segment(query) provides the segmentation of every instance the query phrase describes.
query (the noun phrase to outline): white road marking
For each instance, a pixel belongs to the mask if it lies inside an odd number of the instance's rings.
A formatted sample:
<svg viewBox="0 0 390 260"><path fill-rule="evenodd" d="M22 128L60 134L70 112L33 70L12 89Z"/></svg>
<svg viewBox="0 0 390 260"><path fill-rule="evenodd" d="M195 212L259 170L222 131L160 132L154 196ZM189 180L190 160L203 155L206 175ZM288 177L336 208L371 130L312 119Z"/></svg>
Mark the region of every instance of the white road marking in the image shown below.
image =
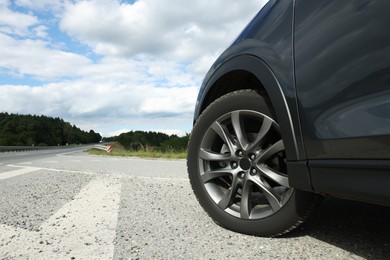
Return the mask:
<svg viewBox="0 0 390 260"><path fill-rule="evenodd" d="M126 176L126 177L135 179L139 179L156 180L167 180L182 181L186 181L186 182L190 180L187 178L181 178L165 177L157 177L141 176Z"/></svg>
<svg viewBox="0 0 390 260"><path fill-rule="evenodd" d="M58 161L52 160L47 160L43 161L40 162L44 163L58 163Z"/></svg>
<svg viewBox="0 0 390 260"><path fill-rule="evenodd" d="M30 165L33 163L31 162L21 162L17 164L24 165Z"/></svg>
<svg viewBox="0 0 390 260"><path fill-rule="evenodd" d="M60 169L53 168L39 167L27 167L29 168L39 170L44 170L58 172L63 172L76 173L92 175L93 175L97 174L93 172L79 171L74 170ZM13 165L7 165L8 167L25 168L26 168L25 166Z"/></svg>
<svg viewBox="0 0 390 260"><path fill-rule="evenodd" d="M2 244L0 252L0 258L61 259L69 258L82 259L112 259L114 252L114 241L116 234L117 219L120 202L121 181L117 178L115 179L102 176L93 180L75 196L73 200L66 204L44 223L41 226L40 231L29 231L0 224L0 244Z"/></svg>
<svg viewBox="0 0 390 260"><path fill-rule="evenodd" d="M10 178L21 175L25 174L39 170L41 169L39 168L32 167L18 166L22 168L21 169L9 171L7 172L0 173L0 180L2 180ZM6 165L9 166L11 165Z"/></svg>

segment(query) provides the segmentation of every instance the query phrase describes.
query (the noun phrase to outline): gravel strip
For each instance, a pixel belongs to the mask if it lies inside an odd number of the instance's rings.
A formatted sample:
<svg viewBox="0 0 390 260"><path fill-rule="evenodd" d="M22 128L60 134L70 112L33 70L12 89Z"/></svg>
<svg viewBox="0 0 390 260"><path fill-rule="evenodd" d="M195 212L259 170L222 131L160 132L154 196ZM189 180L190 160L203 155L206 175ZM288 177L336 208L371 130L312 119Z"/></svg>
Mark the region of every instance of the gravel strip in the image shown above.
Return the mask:
<svg viewBox="0 0 390 260"><path fill-rule="evenodd" d="M195 198L187 180L140 178L128 178L122 182L121 202L118 220L114 259L259 259L362 259L361 257L317 239L302 234L295 237L273 239L249 236L236 233L223 229L210 220L201 208Z"/></svg>
<svg viewBox="0 0 390 260"><path fill-rule="evenodd" d="M0 181L0 223L29 230L38 230L40 225L77 194L93 177L92 175L86 175L77 173L57 172L52 172L44 170L39 170L34 172Z"/></svg>

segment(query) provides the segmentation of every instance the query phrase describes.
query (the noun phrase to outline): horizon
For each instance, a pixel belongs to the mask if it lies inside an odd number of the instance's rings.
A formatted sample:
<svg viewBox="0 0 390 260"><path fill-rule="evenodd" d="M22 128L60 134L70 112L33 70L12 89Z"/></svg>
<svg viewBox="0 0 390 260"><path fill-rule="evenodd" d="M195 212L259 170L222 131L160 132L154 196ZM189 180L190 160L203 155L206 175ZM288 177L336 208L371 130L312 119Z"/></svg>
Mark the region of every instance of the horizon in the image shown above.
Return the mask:
<svg viewBox="0 0 390 260"><path fill-rule="evenodd" d="M123 132L136 131L152 131L181 136L191 132L193 112L199 88L205 74L214 61L261 8L266 1L250 0L243 5L236 1L198 1L189 3L184 1L170 0L131 0L127 1L113 0L78 1L50 0L0 0L0 105L0 112L27 114L39 114L51 117L58 117L85 131L93 130L105 137L116 136Z"/></svg>
<svg viewBox="0 0 390 260"><path fill-rule="evenodd" d="M183 137L190 134L190 132L186 132L182 135L179 135L175 133L169 133L157 130L141 130L134 129L124 132L119 132L121 133L117 135L109 136L102 136L101 134L102 139L105 138L119 137L120 134L125 134L132 132L143 132L145 133L150 132L160 134L164 134L168 136L174 136ZM0 114L4 114L20 116L42 117L45 117L49 119L55 119L57 118L64 121L65 123L69 123L70 125L75 127L81 130L87 132L91 131L91 130L98 134L94 129L80 129L81 128L74 124L71 124L73 123L67 121L62 118L58 117L54 117L48 116L41 114L33 114L35 115L29 114L11 113L5 112L1 112L0 110Z"/></svg>

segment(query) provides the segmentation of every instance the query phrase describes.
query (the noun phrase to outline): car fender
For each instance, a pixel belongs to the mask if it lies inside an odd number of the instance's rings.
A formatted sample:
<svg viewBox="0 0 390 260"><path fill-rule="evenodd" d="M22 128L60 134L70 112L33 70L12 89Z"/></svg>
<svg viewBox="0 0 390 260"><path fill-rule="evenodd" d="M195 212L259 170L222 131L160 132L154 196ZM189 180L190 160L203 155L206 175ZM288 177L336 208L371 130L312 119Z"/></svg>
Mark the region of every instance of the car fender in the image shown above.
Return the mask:
<svg viewBox="0 0 390 260"><path fill-rule="evenodd" d="M207 104L207 96L216 86L217 81L227 74L239 70L248 72L255 76L262 85L271 103L281 129L281 134L284 141L285 149L288 160L287 164L289 171L290 186L305 190L312 190L312 187L306 161L302 154L304 154L303 144L300 143L301 138L300 134L299 116L296 111L291 111L286 96L277 78L269 66L261 59L253 55L247 55L243 54L228 59L215 69L210 70L205 79L199 93L194 119L194 123Z"/></svg>
<svg viewBox="0 0 390 260"><path fill-rule="evenodd" d="M263 61L257 57L250 55L241 55L236 57L235 57L228 60L218 68L202 87L198 99L199 104L196 106L199 108L195 113L195 120L200 114L203 107L204 109L203 103L205 101L207 94L211 91L218 79L231 72L239 70L247 71L255 76L263 86L273 106L278 122L281 126L282 136L285 143L286 152L289 159L294 160L299 160L299 155L297 145L296 135L290 111L284 94L277 79L268 65Z"/></svg>

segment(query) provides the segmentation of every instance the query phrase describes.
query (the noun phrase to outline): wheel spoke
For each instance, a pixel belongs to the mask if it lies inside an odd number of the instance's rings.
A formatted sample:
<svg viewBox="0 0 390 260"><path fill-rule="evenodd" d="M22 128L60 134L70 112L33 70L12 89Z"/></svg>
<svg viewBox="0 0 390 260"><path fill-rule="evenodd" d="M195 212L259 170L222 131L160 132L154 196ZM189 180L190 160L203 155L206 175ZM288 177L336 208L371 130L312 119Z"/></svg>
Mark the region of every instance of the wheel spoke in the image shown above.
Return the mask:
<svg viewBox="0 0 390 260"><path fill-rule="evenodd" d="M206 149L201 148L200 150L200 154L199 156L203 159L209 161L225 161L230 159L231 157L231 155L229 154L224 154L216 153L211 151L207 151Z"/></svg>
<svg viewBox="0 0 390 260"><path fill-rule="evenodd" d="M228 170L209 170L211 171L206 171L205 173L201 175L201 180L202 178L203 183L206 183L211 180L219 177L233 175L231 174L233 173Z"/></svg>
<svg viewBox="0 0 390 260"><path fill-rule="evenodd" d="M241 148L242 149L246 149L248 146L248 142L244 133L240 118L240 112L238 111L236 111L231 114L231 119L234 130L235 133L239 144Z"/></svg>
<svg viewBox="0 0 390 260"><path fill-rule="evenodd" d="M253 150L253 149L258 147L261 143L266 134L270 131L273 121L269 118L268 117L264 117L261 128L260 129L256 137L256 138L250 145L247 149L248 150Z"/></svg>
<svg viewBox="0 0 390 260"><path fill-rule="evenodd" d="M218 122L214 122L211 127L214 131L224 142L228 147L230 152L231 153L233 154L235 150L234 148L234 144L232 140L233 140L229 132L226 127Z"/></svg>
<svg viewBox="0 0 390 260"><path fill-rule="evenodd" d="M242 192L240 206L240 214L241 218L248 219L250 218L250 211L249 200L251 188L251 182L247 181L246 181L242 189Z"/></svg>
<svg viewBox="0 0 390 260"><path fill-rule="evenodd" d="M260 165L262 166L258 166L258 170L263 174L277 183L285 187L290 187L289 184L288 177L283 175L283 174L271 168L270 168L266 165Z"/></svg>
<svg viewBox="0 0 390 260"><path fill-rule="evenodd" d="M281 199L280 195L273 190L271 186L264 182L257 176L251 179L251 181L261 189L264 195L267 199L274 212L275 212L281 208L282 207L281 203Z"/></svg>
<svg viewBox="0 0 390 260"><path fill-rule="evenodd" d="M222 115L211 124L200 143L198 162L200 173L200 180L204 188L215 204L226 213L243 220L258 219L263 219L271 216L282 208L291 194L287 175L284 171L284 164L280 157L285 148L281 139L279 125L270 117L258 111L244 109L231 111Z"/></svg>
<svg viewBox="0 0 390 260"><path fill-rule="evenodd" d="M232 185L224 195L222 199L218 202L218 206L223 209L225 209L229 207L233 202L233 200L235 197L237 190L237 178L233 177Z"/></svg>
<svg viewBox="0 0 390 260"><path fill-rule="evenodd" d="M280 140L268 148L264 151L262 153L259 158L260 159L258 160L263 162L267 160L272 156L284 150L284 144L282 140Z"/></svg>

